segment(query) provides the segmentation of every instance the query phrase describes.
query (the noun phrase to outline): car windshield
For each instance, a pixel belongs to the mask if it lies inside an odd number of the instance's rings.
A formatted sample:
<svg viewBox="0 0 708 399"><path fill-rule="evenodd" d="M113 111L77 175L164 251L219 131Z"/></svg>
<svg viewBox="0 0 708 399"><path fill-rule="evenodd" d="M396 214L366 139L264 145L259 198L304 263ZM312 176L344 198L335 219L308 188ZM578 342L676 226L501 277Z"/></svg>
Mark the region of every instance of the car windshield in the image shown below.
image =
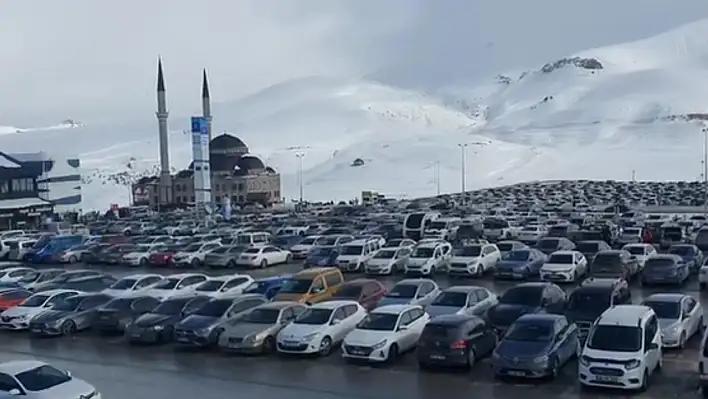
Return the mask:
<svg viewBox="0 0 708 399"><path fill-rule="evenodd" d="M83 300L87 298L83 297L70 297L53 306L52 310L62 311L66 311L68 312L76 310Z"/></svg>
<svg viewBox="0 0 708 399"><path fill-rule="evenodd" d="M627 250L631 255L645 255L645 252L644 247L640 246L628 246L623 249Z"/></svg>
<svg viewBox="0 0 708 399"><path fill-rule="evenodd" d="M456 256L465 257L476 257L480 256L482 247L478 245L472 245L470 246L466 246L461 248L454 251L454 255Z"/></svg>
<svg viewBox="0 0 708 399"><path fill-rule="evenodd" d="M396 250L379 250L374 256L374 258L379 259L393 259L396 253Z"/></svg>
<svg viewBox="0 0 708 399"><path fill-rule="evenodd" d="M344 245L342 248L340 255L361 255L363 251L363 247L360 245Z"/></svg>
<svg viewBox="0 0 708 399"><path fill-rule="evenodd" d="M333 312L333 309L315 308L310 308L301 314L293 323L295 324L320 325L328 323Z"/></svg>
<svg viewBox="0 0 708 399"><path fill-rule="evenodd" d="M497 247L501 252L508 252L512 250L514 245L511 243L499 243L498 242Z"/></svg>
<svg viewBox="0 0 708 399"><path fill-rule="evenodd" d="M204 292L215 292L219 290L224 284L224 281L216 280L208 280L201 283L196 286L195 291Z"/></svg>
<svg viewBox="0 0 708 399"><path fill-rule="evenodd" d="M520 262L527 261L530 255L530 252L526 250L516 250L518 251L513 251L505 253L502 258L503 260L508 261L513 261Z"/></svg>
<svg viewBox="0 0 708 399"><path fill-rule="evenodd" d="M340 287L332 296L333 298L344 299L356 299L360 298L363 287L357 284L346 284L346 283Z"/></svg>
<svg viewBox="0 0 708 399"><path fill-rule="evenodd" d="M327 256L333 252L334 248L335 247L316 247L310 252L310 256Z"/></svg>
<svg viewBox="0 0 708 399"><path fill-rule="evenodd" d="M645 264L645 270L649 271L653 270L672 269L677 268L677 263L673 259L661 258L649 258Z"/></svg>
<svg viewBox="0 0 708 399"><path fill-rule="evenodd" d="M279 292L289 294L303 294L308 292L312 284L312 279L287 279L283 284Z"/></svg>
<svg viewBox="0 0 708 399"><path fill-rule="evenodd" d="M211 300L200 307L194 314L197 315L209 317L220 317L224 315L229 308L233 304L233 300L229 299L214 299L216 300Z"/></svg>
<svg viewBox="0 0 708 399"><path fill-rule="evenodd" d="M666 301L659 301L652 300L648 301L644 301L644 305L652 308L656 314L659 319L679 319L681 311L681 306L679 302Z"/></svg>
<svg viewBox="0 0 708 399"><path fill-rule="evenodd" d="M418 290L418 285L410 284L396 284L391 290L391 291L386 294L386 297L397 298L414 298Z"/></svg>
<svg viewBox="0 0 708 399"><path fill-rule="evenodd" d="M105 310L106 309L122 311L126 311L131 309L131 306L134 301L134 298L118 298L110 301L104 305Z"/></svg>
<svg viewBox="0 0 708 399"><path fill-rule="evenodd" d="M198 251L199 251L202 246L202 244L201 243L197 243L195 244L191 244L181 251L181 252L190 253L194 253Z"/></svg>
<svg viewBox="0 0 708 399"><path fill-rule="evenodd" d="M254 281L247 286L247 287L243 289L243 293L261 293L259 294L265 293L269 286L270 285L264 282Z"/></svg>
<svg viewBox="0 0 708 399"><path fill-rule="evenodd" d="M125 278L125 279L118 280L118 281L109 287L110 289L121 290L126 290L130 289L134 286L137 281L136 279Z"/></svg>
<svg viewBox="0 0 708 399"><path fill-rule="evenodd" d="M499 300L500 303L510 304L530 306L538 306L541 299L543 290L538 287L530 287L519 286L508 289Z"/></svg>
<svg viewBox="0 0 708 399"><path fill-rule="evenodd" d="M154 285L153 288L157 289L166 290L170 290L175 289L175 288L181 280L177 278L167 278L163 280Z"/></svg>
<svg viewBox="0 0 708 399"><path fill-rule="evenodd" d="M415 258L432 258L434 253L434 248L424 247L417 247L410 256L410 257Z"/></svg>
<svg viewBox="0 0 708 399"><path fill-rule="evenodd" d="M547 261L547 263L552 264L573 264L573 255L569 254L552 254Z"/></svg>
<svg viewBox="0 0 708 399"><path fill-rule="evenodd" d="M622 233L624 235L640 235L640 229L636 228L625 228Z"/></svg>
<svg viewBox="0 0 708 399"><path fill-rule="evenodd" d="M581 252L584 253L593 253L598 251L599 249L599 243L595 242L580 242L579 244L578 242L576 249Z"/></svg>
<svg viewBox="0 0 708 399"><path fill-rule="evenodd" d="M373 312L368 314L366 318L360 322L357 326L357 328L363 330L386 331L393 331L396 327L399 315L395 314Z"/></svg>
<svg viewBox="0 0 708 399"><path fill-rule="evenodd" d="M61 371L51 366L45 365L33 369L21 372L15 376L18 381L28 392L39 392L44 391L56 386L69 382L72 378L68 376L66 372ZM42 392L40 395L44 395Z"/></svg>
<svg viewBox="0 0 708 399"><path fill-rule="evenodd" d="M241 253L246 254L256 254L260 253L261 249L262 248L250 248L246 249Z"/></svg>
<svg viewBox="0 0 708 399"><path fill-rule="evenodd" d="M314 245L317 239L318 238L309 237L307 238L305 238L298 243L301 245Z"/></svg>
<svg viewBox="0 0 708 399"><path fill-rule="evenodd" d="M503 340L536 342L549 342L553 337L553 333L552 324L534 322L516 321L511 327L509 331L504 338Z"/></svg>
<svg viewBox="0 0 708 399"><path fill-rule="evenodd" d="M459 292L443 292L437 296L432 303L432 305L442 306L457 307L463 307L467 304L467 300L468 296L467 293Z"/></svg>
<svg viewBox="0 0 708 399"><path fill-rule="evenodd" d="M150 245L144 244L140 244L142 245L137 245L136 247L132 248L132 252L145 253L150 251L152 246Z"/></svg>
<svg viewBox="0 0 708 399"><path fill-rule="evenodd" d="M25 307L39 307L43 305L49 298L49 296L47 295L39 294L35 294L28 298L20 304L20 306Z"/></svg>
<svg viewBox="0 0 708 399"><path fill-rule="evenodd" d="M558 247L559 245L559 240L553 239L543 239L538 242L538 247L544 249L554 249Z"/></svg>
<svg viewBox="0 0 708 399"><path fill-rule="evenodd" d="M596 325L591 332L587 344L588 348L602 351L617 352L636 352L640 350L642 346L642 332L641 328L634 326L608 325Z"/></svg>
<svg viewBox="0 0 708 399"><path fill-rule="evenodd" d="M226 253L229 248L230 247L219 247L211 251L211 254L221 254Z"/></svg>
<svg viewBox="0 0 708 399"><path fill-rule="evenodd" d="M176 299L172 300L167 300L161 303L150 312L152 313L163 315L179 315L184 307L188 301L187 299Z"/></svg>
<svg viewBox="0 0 708 399"><path fill-rule="evenodd" d="M279 309L267 308L256 308L251 311L244 316L241 321L248 323L259 324L264 324L271 325L277 322L280 311Z"/></svg>
<svg viewBox="0 0 708 399"><path fill-rule="evenodd" d="M39 272L29 272L20 278L18 281L22 283L26 283L33 282L38 279L41 275Z"/></svg>
<svg viewBox="0 0 708 399"><path fill-rule="evenodd" d="M688 256L693 254L693 252L692 247L686 246L674 246L670 248L669 253L678 255L683 257Z"/></svg>
<svg viewBox="0 0 708 399"><path fill-rule="evenodd" d="M425 325L422 335L424 337L438 339L443 339L456 336L459 327L454 325L437 324L433 324L429 322L429 323Z"/></svg>
<svg viewBox="0 0 708 399"><path fill-rule="evenodd" d="M582 313L601 314L602 312L610 307L610 297L609 293L597 291L597 292L581 289L572 293L571 293L567 306L568 310Z"/></svg>

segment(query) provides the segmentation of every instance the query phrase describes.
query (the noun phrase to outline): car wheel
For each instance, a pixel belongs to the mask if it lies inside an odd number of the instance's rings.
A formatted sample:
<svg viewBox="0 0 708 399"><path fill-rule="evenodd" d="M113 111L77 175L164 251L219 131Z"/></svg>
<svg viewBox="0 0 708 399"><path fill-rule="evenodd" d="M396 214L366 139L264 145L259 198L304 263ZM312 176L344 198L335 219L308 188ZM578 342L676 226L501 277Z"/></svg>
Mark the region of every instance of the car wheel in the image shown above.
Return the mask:
<svg viewBox="0 0 708 399"><path fill-rule="evenodd" d="M645 370L643 374L641 387L639 389L640 392L646 392L649 386L649 375L647 370Z"/></svg>
<svg viewBox="0 0 708 399"><path fill-rule="evenodd" d="M267 260L263 259L260 264L260 268L264 269L268 267L268 263Z"/></svg>
<svg viewBox="0 0 708 399"><path fill-rule="evenodd" d="M331 353L332 347L332 341L330 337L324 337L321 342L319 347L318 354L321 356L327 356Z"/></svg>
<svg viewBox="0 0 708 399"><path fill-rule="evenodd" d="M200 262L198 258L197 260L196 258L191 261L191 267L194 268L198 268L200 266Z"/></svg>
<svg viewBox="0 0 708 399"><path fill-rule="evenodd" d="M684 332L682 332L679 339L679 349L683 349L685 348L686 338L686 333Z"/></svg>
<svg viewBox="0 0 708 399"><path fill-rule="evenodd" d="M72 264L77 263L78 260L76 256L72 255L71 255L68 260L69 263Z"/></svg>
<svg viewBox="0 0 708 399"><path fill-rule="evenodd" d="M63 322L60 328L63 336L64 335L69 336L74 334L76 332L77 328L75 322L71 320L66 320L68 321Z"/></svg>
<svg viewBox="0 0 708 399"><path fill-rule="evenodd" d="M699 289L701 290L705 290L706 288L706 283L699 283Z"/></svg>
<svg viewBox="0 0 708 399"><path fill-rule="evenodd" d="M551 363L549 377L551 380L555 380L558 376L560 367L560 364L557 358L552 358Z"/></svg>
<svg viewBox="0 0 708 399"><path fill-rule="evenodd" d="M392 363L396 361L398 357L399 351L398 345L394 343L394 344L391 345L389 349L388 354L386 361L390 363Z"/></svg>
<svg viewBox="0 0 708 399"><path fill-rule="evenodd" d="M269 336L265 338L263 345L263 349L264 353L274 353L276 350L276 342L274 338L271 336Z"/></svg>
<svg viewBox="0 0 708 399"><path fill-rule="evenodd" d="M474 349L472 348L470 348L468 352L467 360L467 364L466 366L470 369L474 368L474 366L476 363L476 353Z"/></svg>
<svg viewBox="0 0 708 399"><path fill-rule="evenodd" d="M236 264L233 260L229 260L229 261L226 266L228 268L236 268Z"/></svg>
<svg viewBox="0 0 708 399"><path fill-rule="evenodd" d="M139 264L141 267L145 267L148 263L148 260L145 258L141 258L139 262Z"/></svg>
<svg viewBox="0 0 708 399"><path fill-rule="evenodd" d="M288 264L292 262L292 255L290 254L286 256L285 263Z"/></svg>

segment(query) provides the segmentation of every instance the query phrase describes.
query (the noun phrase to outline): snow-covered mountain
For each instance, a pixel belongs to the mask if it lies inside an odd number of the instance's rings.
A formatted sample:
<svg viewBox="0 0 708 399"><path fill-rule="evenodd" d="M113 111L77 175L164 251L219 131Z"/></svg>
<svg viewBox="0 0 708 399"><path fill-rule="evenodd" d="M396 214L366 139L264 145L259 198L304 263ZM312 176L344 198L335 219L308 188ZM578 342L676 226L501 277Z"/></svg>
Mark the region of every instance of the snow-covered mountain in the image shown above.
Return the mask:
<svg viewBox="0 0 708 399"><path fill-rule="evenodd" d="M443 192L458 191L461 184L461 150L458 144L467 143L467 189L540 179L630 179L634 170L638 179L666 180L699 178L703 153L702 114L708 107L708 20L701 20L649 38L545 58L529 68L529 60L500 62L465 75L457 71L452 81L431 79L414 85L426 69L412 65L396 76L393 62L361 78L323 76L291 78L236 101L213 104L214 131L227 131L241 138L260 157L283 174L283 193L287 198L298 195L295 152L304 152L304 189L307 200L350 199L368 188L389 195L410 197L436 194L436 174ZM1 129L0 148L7 152L21 152L29 148L80 156L86 178L85 207L102 209L111 203L127 203L129 192L125 185L139 175L154 173L157 160L157 123L149 109L144 119L122 125L89 123L69 129ZM188 115L170 118L171 162L175 169L185 168L190 158L189 137L182 131L188 128ZM363 165L351 166L355 159L363 159Z"/></svg>

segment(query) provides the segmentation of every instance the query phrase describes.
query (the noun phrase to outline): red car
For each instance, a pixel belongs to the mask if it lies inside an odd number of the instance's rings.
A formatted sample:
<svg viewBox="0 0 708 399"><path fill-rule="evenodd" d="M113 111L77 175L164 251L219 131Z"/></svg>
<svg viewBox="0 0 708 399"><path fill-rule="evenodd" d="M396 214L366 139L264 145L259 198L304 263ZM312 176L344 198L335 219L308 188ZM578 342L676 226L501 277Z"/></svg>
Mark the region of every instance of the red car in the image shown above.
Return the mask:
<svg viewBox="0 0 708 399"><path fill-rule="evenodd" d="M149 265L157 267L164 267L172 265L172 256L182 247L172 246L167 248L167 250L160 252L155 253L150 255L148 259Z"/></svg>
<svg viewBox="0 0 708 399"><path fill-rule="evenodd" d="M361 278L346 282L340 286L330 299L335 300L354 300L360 303L365 309L370 310L374 309L382 297L386 295L387 290L379 281L374 279Z"/></svg>
<svg viewBox="0 0 708 399"><path fill-rule="evenodd" d="M0 292L0 311L3 311L18 305L34 293L23 289L14 289L11 290Z"/></svg>

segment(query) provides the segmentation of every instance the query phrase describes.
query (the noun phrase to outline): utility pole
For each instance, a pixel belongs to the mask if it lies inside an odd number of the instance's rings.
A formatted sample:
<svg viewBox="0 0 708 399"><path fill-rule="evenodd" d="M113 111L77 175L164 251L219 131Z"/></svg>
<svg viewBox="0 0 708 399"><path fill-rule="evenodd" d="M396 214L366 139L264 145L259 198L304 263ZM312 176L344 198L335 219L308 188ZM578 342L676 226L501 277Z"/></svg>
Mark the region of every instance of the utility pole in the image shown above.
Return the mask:
<svg viewBox="0 0 708 399"><path fill-rule="evenodd" d="M298 161L298 170L297 177L298 175L299 193L299 203L302 204L303 202L304 195L303 172L303 159L305 155L306 154L302 152L298 152L295 154Z"/></svg>
<svg viewBox="0 0 708 399"><path fill-rule="evenodd" d="M632 171L632 182L636 182L636 171L634 168Z"/></svg>
<svg viewBox="0 0 708 399"><path fill-rule="evenodd" d="M463 199L465 197L466 189L466 151L467 147L471 145L480 146L485 146L489 143L481 142L472 142L468 143L459 143L457 144L461 151L461 187Z"/></svg>
<svg viewBox="0 0 708 399"><path fill-rule="evenodd" d="M434 177L436 185L437 196L439 196L441 192L440 173L440 162L436 161L434 165Z"/></svg>
<svg viewBox="0 0 708 399"><path fill-rule="evenodd" d="M704 204L704 215L708 215L708 127L703 127L702 131L703 133L704 144L703 149L703 174Z"/></svg>

